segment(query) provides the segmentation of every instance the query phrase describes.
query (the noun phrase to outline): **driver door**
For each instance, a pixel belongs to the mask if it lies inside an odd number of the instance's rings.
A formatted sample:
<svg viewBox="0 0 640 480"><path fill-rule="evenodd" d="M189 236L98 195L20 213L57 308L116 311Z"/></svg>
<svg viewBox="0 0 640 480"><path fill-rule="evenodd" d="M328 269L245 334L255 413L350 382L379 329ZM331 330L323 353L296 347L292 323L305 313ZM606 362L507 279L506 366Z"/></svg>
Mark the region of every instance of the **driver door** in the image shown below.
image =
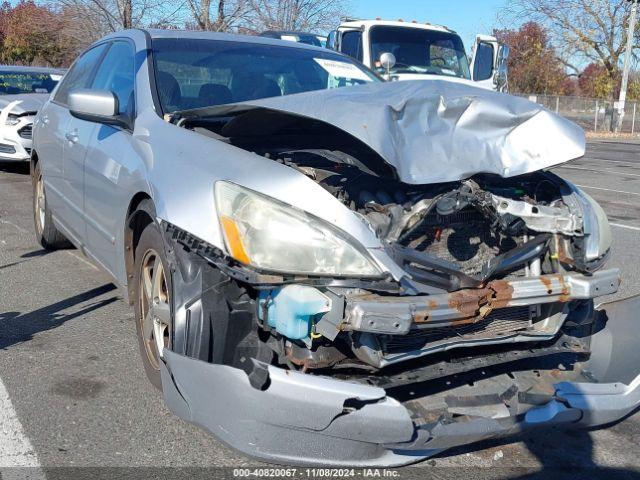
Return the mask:
<svg viewBox="0 0 640 480"><path fill-rule="evenodd" d="M134 146L133 131L127 128L94 123L83 170L84 178L84 201L86 220L87 253L115 278L126 278L120 270L122 266L117 261L117 245L121 245L123 241L122 217L127 210L129 198L126 194L128 185L127 181L138 154ZM135 118L135 50L133 44L126 40L114 40L96 72L91 89L113 92L118 100L118 113L131 119Z"/></svg>
<svg viewBox="0 0 640 480"><path fill-rule="evenodd" d="M362 63L364 60L364 53L363 32L359 29L338 29L337 47L338 51L349 56Z"/></svg>
<svg viewBox="0 0 640 480"><path fill-rule="evenodd" d="M471 65L472 79L480 86L487 89L498 91L506 91L506 72L504 76L505 78L504 82L500 73L503 66L500 55L503 50L502 46L495 37L483 35L477 35L474 44ZM506 63L504 63L504 67L506 70ZM506 62L506 57L503 61Z"/></svg>

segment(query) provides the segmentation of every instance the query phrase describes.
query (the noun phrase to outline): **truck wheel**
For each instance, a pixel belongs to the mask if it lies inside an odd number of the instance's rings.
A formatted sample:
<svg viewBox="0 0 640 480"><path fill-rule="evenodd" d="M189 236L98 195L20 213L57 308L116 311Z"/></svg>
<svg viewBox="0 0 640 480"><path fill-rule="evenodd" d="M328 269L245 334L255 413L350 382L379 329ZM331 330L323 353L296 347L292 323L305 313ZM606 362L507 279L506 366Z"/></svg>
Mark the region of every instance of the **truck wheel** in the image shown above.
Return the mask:
<svg viewBox="0 0 640 480"><path fill-rule="evenodd" d="M171 310L171 294L172 290L171 277L165 253L162 237L158 227L155 223L151 223L146 226L141 235L135 251L135 266L134 281L135 295L134 304L137 335L143 364L147 377L154 386L161 390L160 364L163 350L172 346L173 328L173 322Z"/></svg>
<svg viewBox="0 0 640 480"><path fill-rule="evenodd" d="M33 197L33 210L36 239L41 246L47 250L53 250L70 247L70 242L58 230L53 223L52 216L47 204L44 183L39 163L37 163L33 166L32 175Z"/></svg>

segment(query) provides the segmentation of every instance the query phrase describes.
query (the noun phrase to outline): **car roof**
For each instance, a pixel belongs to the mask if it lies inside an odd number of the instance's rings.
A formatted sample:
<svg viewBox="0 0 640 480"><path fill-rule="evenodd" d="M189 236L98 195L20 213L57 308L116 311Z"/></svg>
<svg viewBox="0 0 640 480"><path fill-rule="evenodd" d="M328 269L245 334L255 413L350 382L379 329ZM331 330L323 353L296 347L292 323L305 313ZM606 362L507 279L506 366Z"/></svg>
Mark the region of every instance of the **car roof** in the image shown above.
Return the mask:
<svg viewBox="0 0 640 480"><path fill-rule="evenodd" d="M45 67L23 66L19 65L0 65L0 72L5 72L9 71L13 72L17 71L33 73L45 73L64 74L66 71L66 69L55 68Z"/></svg>
<svg viewBox="0 0 640 480"><path fill-rule="evenodd" d="M214 32L182 30L172 29L168 30L162 29L147 29L146 32L150 35L152 39L195 39L206 40L229 41L278 46L285 46L289 48L294 48L320 50L324 52L333 52L325 48L294 42L287 41L268 37Z"/></svg>
<svg viewBox="0 0 640 480"><path fill-rule="evenodd" d="M380 20L348 20L340 23L340 27L362 27L369 28L375 26L382 26L401 27L435 31L451 33L456 33L456 32L444 26L427 23L412 22L397 20L398 21Z"/></svg>
<svg viewBox="0 0 640 480"><path fill-rule="evenodd" d="M311 36L316 37L317 35L313 33L310 32L298 31L276 30L268 30L263 32L259 35L269 34L284 35L300 35Z"/></svg>

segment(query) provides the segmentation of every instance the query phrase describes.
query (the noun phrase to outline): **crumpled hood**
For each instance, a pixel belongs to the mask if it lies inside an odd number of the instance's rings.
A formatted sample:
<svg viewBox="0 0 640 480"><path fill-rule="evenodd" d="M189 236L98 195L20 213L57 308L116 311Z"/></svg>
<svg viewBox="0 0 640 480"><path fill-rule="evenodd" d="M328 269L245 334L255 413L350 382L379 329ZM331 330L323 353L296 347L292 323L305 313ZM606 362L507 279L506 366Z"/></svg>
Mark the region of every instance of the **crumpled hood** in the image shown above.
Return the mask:
<svg viewBox="0 0 640 480"><path fill-rule="evenodd" d="M0 110L2 110L13 102L19 102L17 105L13 106L10 113L18 115L28 112L37 112L42 107L49 97L48 93L43 94L37 93L33 93L29 94L22 94L0 95Z"/></svg>
<svg viewBox="0 0 640 480"><path fill-rule="evenodd" d="M461 180L480 173L496 174L507 178L555 166L583 156L585 152L585 134L579 126L528 100L467 85L440 80L378 83L277 97L218 107L216 111L229 113L255 107L261 107L320 120L340 128L368 145L396 170L401 181L412 184L427 184Z"/></svg>

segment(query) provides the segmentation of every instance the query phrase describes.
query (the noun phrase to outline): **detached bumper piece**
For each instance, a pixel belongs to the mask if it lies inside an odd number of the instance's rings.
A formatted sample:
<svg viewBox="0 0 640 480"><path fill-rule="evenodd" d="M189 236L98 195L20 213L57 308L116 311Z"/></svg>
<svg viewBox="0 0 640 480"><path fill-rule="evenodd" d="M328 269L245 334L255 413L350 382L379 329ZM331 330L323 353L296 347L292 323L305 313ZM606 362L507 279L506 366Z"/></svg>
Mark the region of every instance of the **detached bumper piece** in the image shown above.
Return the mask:
<svg viewBox="0 0 640 480"><path fill-rule="evenodd" d="M596 311L589 355L569 364L550 361L548 369L524 370L522 362L515 368L469 370L464 381L450 381L453 377L411 385L409 389L387 389L284 370L255 362L255 367L268 370L268 382L259 389L253 387L244 371L231 367L207 363L166 351L162 368L162 383L166 403L175 414L206 429L231 446L250 456L275 463L300 465L392 467L416 462L449 448L548 426L589 427L607 424L622 418L640 406L640 325L640 297L604 305ZM570 284L572 295L586 286L581 282Z"/></svg>

